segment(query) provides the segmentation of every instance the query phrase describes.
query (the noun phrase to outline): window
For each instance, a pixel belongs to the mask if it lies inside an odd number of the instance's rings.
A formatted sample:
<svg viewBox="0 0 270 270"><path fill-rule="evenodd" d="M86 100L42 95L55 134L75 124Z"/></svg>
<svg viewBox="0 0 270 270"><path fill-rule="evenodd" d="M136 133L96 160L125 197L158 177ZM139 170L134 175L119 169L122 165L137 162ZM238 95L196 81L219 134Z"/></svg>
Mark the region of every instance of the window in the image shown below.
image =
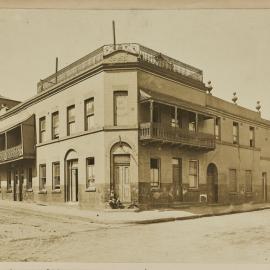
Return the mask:
<svg viewBox="0 0 270 270"><path fill-rule="evenodd" d="M39 119L39 142L41 143L45 141L46 124L46 119L47 118L43 117Z"/></svg>
<svg viewBox="0 0 270 270"><path fill-rule="evenodd" d="M120 125L126 125L129 123L128 114L128 92L126 91L118 91L114 92L114 124L115 126Z"/></svg>
<svg viewBox="0 0 270 270"><path fill-rule="evenodd" d="M150 167L151 187L154 188L158 188L160 185L160 160L155 158L151 158L150 161Z"/></svg>
<svg viewBox="0 0 270 270"><path fill-rule="evenodd" d="M198 160L190 160L189 163L189 187L192 188L198 188L198 176L199 168L199 164Z"/></svg>
<svg viewBox="0 0 270 270"><path fill-rule="evenodd" d="M11 189L11 171L8 171L7 174L7 191L11 191L12 187Z"/></svg>
<svg viewBox="0 0 270 270"><path fill-rule="evenodd" d="M236 169L230 169L229 172L229 191L232 192L237 192L238 189L237 184L237 174Z"/></svg>
<svg viewBox="0 0 270 270"><path fill-rule="evenodd" d="M87 172L87 177L86 188L89 189L93 187L95 187L95 161L94 157L90 157L86 159L87 170L86 174Z"/></svg>
<svg viewBox="0 0 270 270"><path fill-rule="evenodd" d="M216 118L215 121L215 135L217 140L220 140L221 139L221 135L220 133L221 127L220 122L221 124L221 120L220 118Z"/></svg>
<svg viewBox="0 0 270 270"><path fill-rule="evenodd" d="M233 144L238 144L239 142L239 124L235 122L233 122Z"/></svg>
<svg viewBox="0 0 270 270"><path fill-rule="evenodd" d="M159 105L159 104L154 103L153 106L153 122L158 123L162 122L161 121L161 109Z"/></svg>
<svg viewBox="0 0 270 270"><path fill-rule="evenodd" d="M171 107L171 126L174 127L180 127L181 129L181 119L180 110L174 107ZM175 116L177 110L177 119Z"/></svg>
<svg viewBox="0 0 270 270"><path fill-rule="evenodd" d="M189 131L197 132L195 131L197 131L196 128L197 128L198 116L196 113L191 113L190 111L189 116L189 120L188 127Z"/></svg>
<svg viewBox="0 0 270 270"><path fill-rule="evenodd" d="M53 163L52 164L52 175L53 179L52 188L54 190L59 190L60 188L60 162L55 162Z"/></svg>
<svg viewBox="0 0 270 270"><path fill-rule="evenodd" d="M85 101L85 130L87 130L91 129L94 125L94 98L92 98Z"/></svg>
<svg viewBox="0 0 270 270"><path fill-rule="evenodd" d="M58 112L54 112L52 115L52 139L56 139L59 138L59 112L57 111Z"/></svg>
<svg viewBox="0 0 270 270"><path fill-rule="evenodd" d="M245 175L245 191L248 192L252 192L252 171L250 170L246 170Z"/></svg>
<svg viewBox="0 0 270 270"><path fill-rule="evenodd" d="M68 136L75 133L75 105L74 105L67 107L67 134Z"/></svg>
<svg viewBox="0 0 270 270"><path fill-rule="evenodd" d="M46 164L41 164L39 170L40 187L40 190L46 190Z"/></svg>
<svg viewBox="0 0 270 270"><path fill-rule="evenodd" d="M249 137L250 147L254 147L255 145L255 131L254 127L249 127Z"/></svg>
<svg viewBox="0 0 270 270"><path fill-rule="evenodd" d="M32 168L28 168L27 171L27 179L26 188L28 189L32 189Z"/></svg>

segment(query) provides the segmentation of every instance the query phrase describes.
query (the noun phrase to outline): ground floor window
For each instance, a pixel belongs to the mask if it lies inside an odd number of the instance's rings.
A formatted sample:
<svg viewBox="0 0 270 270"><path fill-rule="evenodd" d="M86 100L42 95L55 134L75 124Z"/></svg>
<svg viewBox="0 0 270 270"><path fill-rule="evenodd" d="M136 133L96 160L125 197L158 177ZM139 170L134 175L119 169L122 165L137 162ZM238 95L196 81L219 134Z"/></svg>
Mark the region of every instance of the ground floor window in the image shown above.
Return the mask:
<svg viewBox="0 0 270 270"><path fill-rule="evenodd" d="M156 188L158 188L160 185L160 159L155 158L151 158L150 161L150 167L151 187Z"/></svg>
<svg viewBox="0 0 270 270"><path fill-rule="evenodd" d="M252 171L250 170L246 170L245 175L245 191L248 192L252 192Z"/></svg>
<svg viewBox="0 0 270 270"><path fill-rule="evenodd" d="M46 164L41 164L39 168L39 174L40 186L40 190L45 190L46 188Z"/></svg>
<svg viewBox="0 0 270 270"><path fill-rule="evenodd" d="M60 162L55 162L53 163L52 164L52 176L53 180L52 187L53 190L57 190L60 189Z"/></svg>
<svg viewBox="0 0 270 270"><path fill-rule="evenodd" d="M27 179L26 188L28 189L32 189L32 168L28 168L27 171Z"/></svg>
<svg viewBox="0 0 270 270"><path fill-rule="evenodd" d="M199 167L199 161L197 160L190 160L189 163L189 187L192 188L198 188L198 183Z"/></svg>
<svg viewBox="0 0 270 270"><path fill-rule="evenodd" d="M87 179L86 184L86 188L89 189L95 187L95 159L94 157L90 157L86 159L86 169L87 167L86 176Z"/></svg>
<svg viewBox="0 0 270 270"><path fill-rule="evenodd" d="M229 172L229 191L232 192L237 192L237 173L236 169L230 169Z"/></svg>

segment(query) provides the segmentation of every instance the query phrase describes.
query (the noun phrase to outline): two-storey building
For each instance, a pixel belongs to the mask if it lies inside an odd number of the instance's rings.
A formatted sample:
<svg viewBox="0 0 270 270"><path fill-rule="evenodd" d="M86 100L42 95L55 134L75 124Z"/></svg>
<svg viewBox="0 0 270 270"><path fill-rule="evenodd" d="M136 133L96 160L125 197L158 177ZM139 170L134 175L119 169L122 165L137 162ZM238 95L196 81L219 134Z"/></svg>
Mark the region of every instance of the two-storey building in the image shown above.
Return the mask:
<svg viewBox="0 0 270 270"><path fill-rule="evenodd" d="M137 44L105 45L38 83L37 95L6 110L0 117L0 165L1 199L37 201L51 203L78 202L82 207L101 208L106 206L112 195L128 206L134 203L143 206L170 205L176 203L235 203L249 201L267 201L268 184L267 177L270 173L270 121L262 119L260 113L236 105L213 96L203 81L203 71Z"/></svg>

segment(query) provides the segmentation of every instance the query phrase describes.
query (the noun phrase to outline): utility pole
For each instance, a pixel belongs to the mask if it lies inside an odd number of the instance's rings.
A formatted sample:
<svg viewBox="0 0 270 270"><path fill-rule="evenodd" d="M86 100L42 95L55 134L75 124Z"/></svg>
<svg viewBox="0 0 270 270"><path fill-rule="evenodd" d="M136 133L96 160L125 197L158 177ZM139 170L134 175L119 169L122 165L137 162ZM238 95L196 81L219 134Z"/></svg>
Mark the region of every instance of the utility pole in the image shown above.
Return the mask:
<svg viewBox="0 0 270 270"><path fill-rule="evenodd" d="M113 41L114 51L116 48L116 41L115 28L115 21L112 21L113 33Z"/></svg>

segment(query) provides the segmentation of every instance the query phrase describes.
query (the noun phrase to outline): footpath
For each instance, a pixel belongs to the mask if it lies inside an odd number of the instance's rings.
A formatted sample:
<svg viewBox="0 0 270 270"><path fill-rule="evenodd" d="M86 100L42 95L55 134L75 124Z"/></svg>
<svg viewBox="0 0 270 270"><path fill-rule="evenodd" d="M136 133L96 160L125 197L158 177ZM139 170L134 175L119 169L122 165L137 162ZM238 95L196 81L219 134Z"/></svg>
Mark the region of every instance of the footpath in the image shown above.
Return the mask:
<svg viewBox="0 0 270 270"><path fill-rule="evenodd" d="M8 211L9 210L25 214L25 215L29 214L54 217L62 217L87 221L89 222L103 224L147 224L180 220L184 220L215 216L240 213L270 209L270 203L247 203L239 205L187 205L179 206L177 209L173 208L166 208L151 210L140 211L132 209L116 209L94 210L85 210L73 205L50 205L34 203L19 202L0 200L0 210Z"/></svg>

